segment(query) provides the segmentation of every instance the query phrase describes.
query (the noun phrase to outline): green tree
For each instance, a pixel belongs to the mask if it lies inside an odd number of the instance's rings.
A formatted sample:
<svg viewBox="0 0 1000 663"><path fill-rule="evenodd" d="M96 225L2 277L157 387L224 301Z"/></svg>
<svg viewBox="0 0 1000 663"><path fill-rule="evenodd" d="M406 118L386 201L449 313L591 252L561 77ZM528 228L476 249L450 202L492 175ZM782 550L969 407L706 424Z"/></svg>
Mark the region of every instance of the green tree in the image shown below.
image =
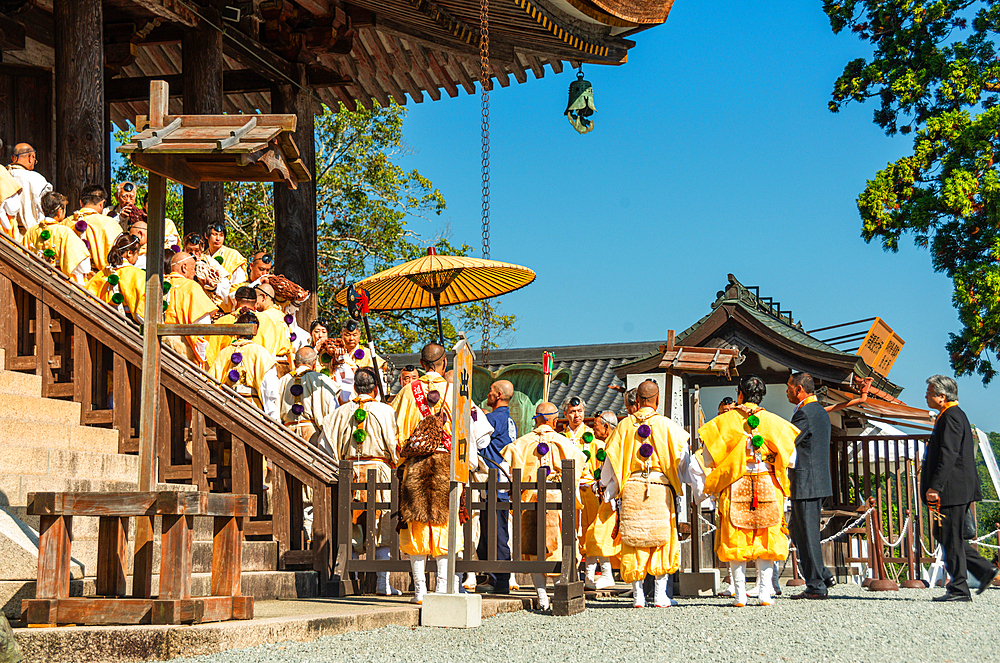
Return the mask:
<svg viewBox="0 0 1000 663"><path fill-rule="evenodd" d="M474 249L466 244L451 244L448 225L433 221L447 208L443 194L416 170L406 171L396 161L408 152L403 137L404 108L394 104L386 108L349 110L341 104L336 110L324 106L315 119L318 259L319 285L318 299L321 316L337 321L347 314L334 303L338 290L384 269L425 254L427 247L434 246L440 254L469 255ZM225 215L229 230L227 243L245 254L274 248L273 186L259 183L227 183ZM370 322L380 353L408 352L437 337L436 313L432 308L423 310L373 313ZM474 339L482 316L482 304L475 303L443 309L445 341L450 344L457 340L457 330L467 330ZM503 314L495 301L491 308L492 329L491 348L508 343L515 329L515 316ZM115 171L116 178L127 177L145 189L145 171L124 160ZM181 189L173 184L168 192L168 215L182 227ZM125 131L116 133L119 144L129 137Z"/></svg>
<svg viewBox="0 0 1000 663"><path fill-rule="evenodd" d="M834 33L849 30L873 46L872 58L851 60L834 85L830 111L837 112L845 103L877 100L873 121L889 135L913 133L913 153L887 165L870 180L856 201L863 223L862 236L868 243L878 238L885 250L896 252L902 235L911 234L918 246L930 248L934 270L946 273L953 281L953 299L962 327L947 343L952 367L958 375L978 373L986 384L996 375L995 361L1000 335L1000 178L994 162L1000 147L1000 112L996 94L1000 89L1000 63L993 38L1000 29L1000 0L823 0Z"/></svg>
<svg viewBox="0 0 1000 663"><path fill-rule="evenodd" d="M981 453L977 453L976 467L980 482L984 501L977 504L978 529L981 536L993 531L1000 522L1000 504L996 503L998 497L994 486ZM990 432L988 438L995 458L1000 459L1000 433ZM987 542L994 545L998 543L995 539Z"/></svg>

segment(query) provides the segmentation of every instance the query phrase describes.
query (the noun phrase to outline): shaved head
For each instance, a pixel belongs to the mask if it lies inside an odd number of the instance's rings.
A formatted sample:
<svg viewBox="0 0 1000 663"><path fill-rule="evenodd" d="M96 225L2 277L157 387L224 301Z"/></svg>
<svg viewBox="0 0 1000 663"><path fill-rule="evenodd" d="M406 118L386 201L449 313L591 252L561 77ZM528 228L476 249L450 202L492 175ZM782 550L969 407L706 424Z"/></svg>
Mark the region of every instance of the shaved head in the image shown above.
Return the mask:
<svg viewBox="0 0 1000 663"><path fill-rule="evenodd" d="M498 380L493 383L493 385L503 399L508 400L513 397L514 389L512 383L507 380Z"/></svg>
<svg viewBox="0 0 1000 663"><path fill-rule="evenodd" d="M424 366L425 370L432 370L439 373L443 372L447 364L447 359L445 349L442 345L435 343L430 343L425 345L421 352L420 357L421 364Z"/></svg>
<svg viewBox="0 0 1000 663"><path fill-rule="evenodd" d="M659 396L659 389L655 382L651 381L643 381L637 388L637 396L638 400L649 400Z"/></svg>
<svg viewBox="0 0 1000 663"><path fill-rule="evenodd" d="M296 358L296 363L300 365L312 366L318 359L318 352L313 348L308 346L304 346L297 351L295 356Z"/></svg>
<svg viewBox="0 0 1000 663"><path fill-rule="evenodd" d="M536 427L546 424L551 425L558 419L559 412L556 406L549 402L541 402L536 408L536 413L534 420Z"/></svg>

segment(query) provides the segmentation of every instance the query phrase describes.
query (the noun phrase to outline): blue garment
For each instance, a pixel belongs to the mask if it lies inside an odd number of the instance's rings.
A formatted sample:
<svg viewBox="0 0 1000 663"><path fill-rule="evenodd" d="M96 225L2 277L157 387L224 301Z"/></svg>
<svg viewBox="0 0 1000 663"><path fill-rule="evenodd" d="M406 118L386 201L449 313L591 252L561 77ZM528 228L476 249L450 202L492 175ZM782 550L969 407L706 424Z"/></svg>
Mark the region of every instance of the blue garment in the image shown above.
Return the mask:
<svg viewBox="0 0 1000 663"><path fill-rule="evenodd" d="M509 407L501 406L486 415L488 421L494 428L488 445L479 451L480 456L491 469L500 467L503 461L502 450L517 438L516 426L509 413ZM505 508L496 510L497 539L497 560L509 561L511 557L509 545L509 510ZM510 573L489 573L487 582L504 593L509 587ZM488 538L485 532L481 535L476 555L482 560L487 558L487 546ZM506 503L508 497L506 491L498 491L498 499ZM487 523L487 513L484 509L481 513L481 523ZM498 471L498 480L505 481L506 477Z"/></svg>
<svg viewBox="0 0 1000 663"><path fill-rule="evenodd" d="M489 467L499 467L503 461L502 450L517 438L516 426L510 415L508 406L503 406L495 409L491 412L486 414L487 421L492 425L494 429L487 447L479 450L480 456L484 458Z"/></svg>

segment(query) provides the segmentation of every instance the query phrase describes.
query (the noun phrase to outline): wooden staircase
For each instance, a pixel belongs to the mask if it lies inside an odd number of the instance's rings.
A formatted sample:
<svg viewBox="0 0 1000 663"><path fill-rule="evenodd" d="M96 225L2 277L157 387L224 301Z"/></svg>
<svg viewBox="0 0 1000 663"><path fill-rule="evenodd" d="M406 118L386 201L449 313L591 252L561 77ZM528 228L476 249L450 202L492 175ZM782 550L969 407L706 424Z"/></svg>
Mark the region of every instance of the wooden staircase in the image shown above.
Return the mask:
<svg viewBox="0 0 1000 663"><path fill-rule="evenodd" d="M133 491L137 489L139 392L142 339L139 328L10 243L0 239L0 511L0 606L9 618L19 618L21 599L32 597L37 566L37 517L26 515L27 493L47 491ZM160 430L156 450L159 490L255 493L264 505L264 457L274 465L272 510L246 522L242 570L242 592L260 599L317 596L333 567L330 540L337 468L300 438L273 422L170 350L164 350L158 411ZM71 594L93 594L98 530L96 518L77 518L73 530ZM208 595L212 531L211 518L195 518L193 595ZM301 487L311 486L314 496L314 538L309 548L302 532Z"/></svg>

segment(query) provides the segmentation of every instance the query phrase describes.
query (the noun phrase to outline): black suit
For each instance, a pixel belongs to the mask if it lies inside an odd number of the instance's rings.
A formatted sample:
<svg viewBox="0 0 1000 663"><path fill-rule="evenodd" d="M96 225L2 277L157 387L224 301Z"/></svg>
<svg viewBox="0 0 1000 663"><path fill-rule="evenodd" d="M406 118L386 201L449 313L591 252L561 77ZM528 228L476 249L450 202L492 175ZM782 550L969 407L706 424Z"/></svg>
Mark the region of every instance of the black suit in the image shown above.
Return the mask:
<svg viewBox="0 0 1000 663"><path fill-rule="evenodd" d="M819 403L813 401L797 409L790 422L801 431L795 441L796 449L795 468L790 471L792 508L790 522L790 533L798 552L798 556L807 592L823 595L827 594L826 580L833 577L824 564L820 542L820 519L823 499L832 495L832 484L829 464L830 460L831 426L829 415Z"/></svg>
<svg viewBox="0 0 1000 663"><path fill-rule="evenodd" d="M965 514L971 503L982 499L979 479L975 466L976 441L966 414L956 405L944 410L938 417L929 441L925 460L921 470L921 497L926 503L926 491L932 488L940 494L940 510L943 520L936 530L936 536L944 549L946 568L951 578L947 588L950 593L970 595L967 578L969 572L981 580L988 582L996 572L991 564L980 556L962 536Z"/></svg>

